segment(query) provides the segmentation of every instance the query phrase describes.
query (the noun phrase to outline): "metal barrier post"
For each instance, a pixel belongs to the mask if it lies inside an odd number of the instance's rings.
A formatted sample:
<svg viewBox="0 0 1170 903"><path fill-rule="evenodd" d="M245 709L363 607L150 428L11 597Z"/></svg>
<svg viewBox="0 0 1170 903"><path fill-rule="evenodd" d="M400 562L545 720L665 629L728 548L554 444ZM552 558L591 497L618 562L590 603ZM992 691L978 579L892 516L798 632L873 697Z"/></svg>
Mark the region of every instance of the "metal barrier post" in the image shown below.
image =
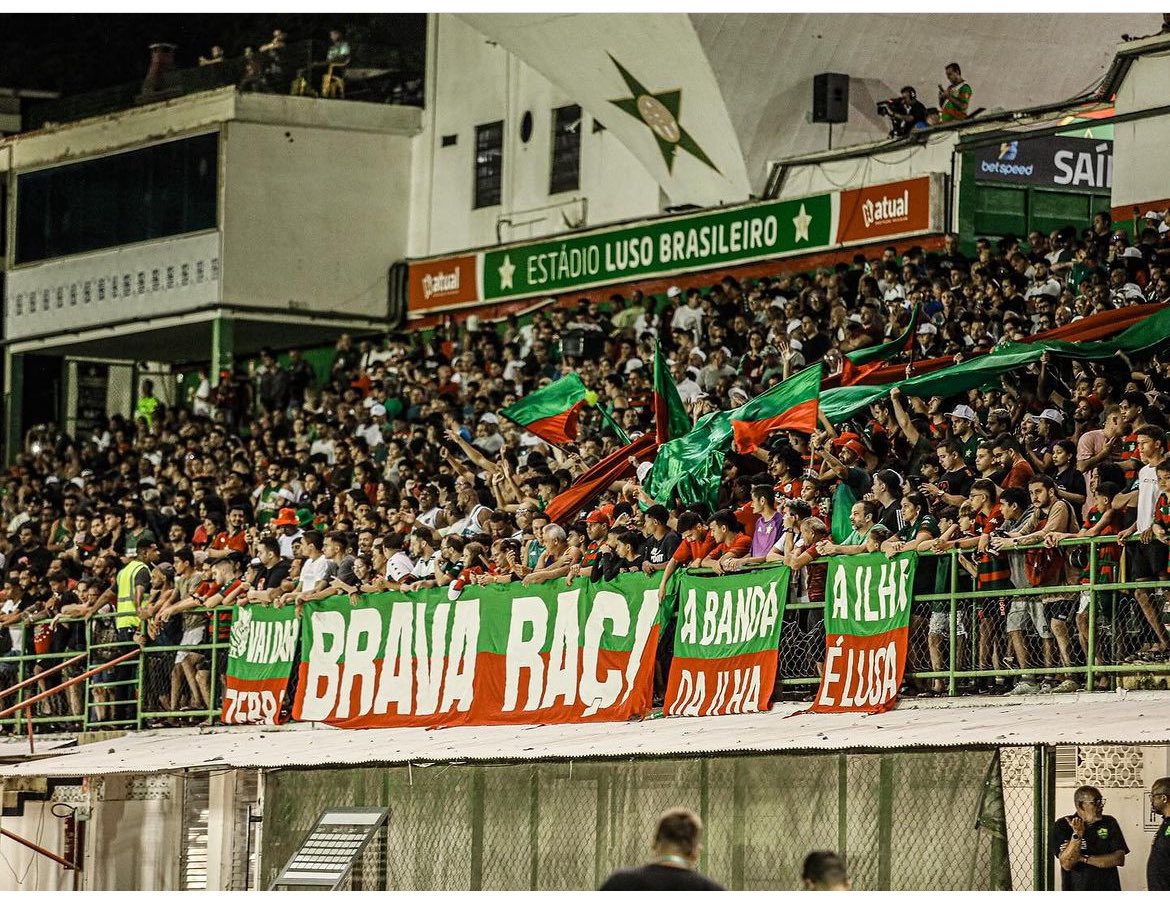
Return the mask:
<svg viewBox="0 0 1170 903"><path fill-rule="evenodd" d="M1036 745L1033 749L1033 890L1042 891L1046 889L1045 874L1047 855L1047 846L1045 839L1047 828L1045 817L1045 797L1043 787L1044 764L1045 766L1043 747Z"/></svg>
<svg viewBox="0 0 1170 903"><path fill-rule="evenodd" d="M957 581L958 561L956 550L952 550L950 554L950 572L949 576L950 592L949 638L948 655L949 672L948 685L948 696L953 697L957 695L956 683L957 646L957 599L956 595L958 591Z"/></svg>
<svg viewBox="0 0 1170 903"><path fill-rule="evenodd" d="M1089 548L1089 602L1087 624L1086 663L1086 691L1092 692L1095 688L1096 625L1096 611L1098 595L1096 588L1099 576L1098 569L1099 565L1098 544L1094 539Z"/></svg>

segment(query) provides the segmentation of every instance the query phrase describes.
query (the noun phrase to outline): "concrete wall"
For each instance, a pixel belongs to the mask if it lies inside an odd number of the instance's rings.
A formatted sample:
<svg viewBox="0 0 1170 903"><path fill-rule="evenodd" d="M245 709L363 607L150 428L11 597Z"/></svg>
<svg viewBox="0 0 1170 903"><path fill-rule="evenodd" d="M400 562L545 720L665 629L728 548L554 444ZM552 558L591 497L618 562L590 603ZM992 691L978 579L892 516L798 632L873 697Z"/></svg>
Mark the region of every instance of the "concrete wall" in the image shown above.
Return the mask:
<svg viewBox="0 0 1170 903"><path fill-rule="evenodd" d="M223 254L222 301L227 304L342 313L371 317L385 316L387 303L387 275L390 264L406 256L411 190L411 139L404 135L279 124L263 124L234 121L225 125L222 204Z"/></svg>
<svg viewBox="0 0 1170 903"><path fill-rule="evenodd" d="M1112 190L1112 204L1114 208L1124 208L1129 219L1128 208L1135 204L1143 206L1170 198L1170 182L1166 175L1170 170L1170 115L1163 115L1116 124L1114 132L1114 168ZM1165 88L1170 82L1170 55L1163 54L1138 57L1117 92L1115 107L1119 115L1164 106L1170 101ZM1164 209L1165 203L1159 203L1158 209Z"/></svg>
<svg viewBox="0 0 1170 903"><path fill-rule="evenodd" d="M422 257L493 244L552 235L570 230L564 218L580 227L657 214L661 210L658 184L627 149L606 131L594 132L592 116L585 115L581 124L580 190L549 195L552 111L573 100L525 64L452 15L432 15L429 23L428 82L433 93L428 97L424 133L416 145L411 256ZM504 124L502 204L473 211L474 185L475 127L503 119ZM524 113L532 112L533 128L529 142L520 141L520 125ZM457 144L442 148L442 136L456 135Z"/></svg>

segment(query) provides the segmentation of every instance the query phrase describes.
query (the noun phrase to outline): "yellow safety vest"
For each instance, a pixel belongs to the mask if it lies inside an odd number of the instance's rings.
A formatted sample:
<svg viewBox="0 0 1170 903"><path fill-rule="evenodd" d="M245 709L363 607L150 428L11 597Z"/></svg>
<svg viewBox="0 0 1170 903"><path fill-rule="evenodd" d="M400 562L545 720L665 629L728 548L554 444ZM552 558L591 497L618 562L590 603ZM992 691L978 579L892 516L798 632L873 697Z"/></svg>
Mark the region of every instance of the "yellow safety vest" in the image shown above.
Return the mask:
<svg viewBox="0 0 1170 903"><path fill-rule="evenodd" d="M148 567L144 562L133 560L119 571L116 578L117 602L116 608L117 612L115 624L118 629L127 628L137 628L140 624L134 592L135 580L140 572Z"/></svg>

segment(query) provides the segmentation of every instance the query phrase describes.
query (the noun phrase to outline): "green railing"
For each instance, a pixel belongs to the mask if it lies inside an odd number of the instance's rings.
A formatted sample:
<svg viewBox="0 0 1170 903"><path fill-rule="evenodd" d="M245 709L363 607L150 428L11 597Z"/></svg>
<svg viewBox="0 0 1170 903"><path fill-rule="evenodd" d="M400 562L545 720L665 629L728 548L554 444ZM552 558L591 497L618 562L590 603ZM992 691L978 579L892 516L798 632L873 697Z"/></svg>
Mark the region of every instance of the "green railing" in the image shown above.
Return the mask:
<svg viewBox="0 0 1170 903"><path fill-rule="evenodd" d="M1102 548L1117 547L1116 537L1066 539L1059 548L1087 547L1089 582L988 591L965 588L957 557L967 549L923 554L937 561L936 593L916 596L915 604L934 603L946 617L945 650L941 667L913 667L929 657L929 626L923 617L912 619L906 682L942 681L948 696L966 695L972 681L1063 676L1078 681L1084 690L1111 689L1126 678L1170 678L1170 660L1140 660L1125 648L1133 633L1149 629L1136 604L1122 599L1139 589L1154 592L1170 589L1170 580L1151 581L1101 580ZM9 673L0 690L33 677L84 652L87 659L0 699L0 712L141 645L139 657L93 677L0 721L1 727L23 734L31 723L36 731L131 729L163 723L213 723L219 716L228 642L220 639L214 614L207 618L206 640L194 646L158 639L141 642L112 631L114 614L99 614L84 622L84 643L41 654L32 651L31 634L37 623L28 624L24 651L1 659ZM1071 595L1078 609L1083 594L1087 594L1086 633L1083 650L1077 633L1076 612L1069 625L1069 663L1045 664L1043 642L1027 616L1029 664L1025 667L980 667L980 632L991 628L978 617L980 605L989 601ZM815 666L823 654L823 604L788 604L778 652L780 691L805 696L820 682ZM1011 652L1005 614L996 630L1006 653ZM1059 642L1052 637L1048 658L1059 657ZM1124 555L1110 565L1125 574ZM58 630L80 622L59 618ZM180 654L189 662L185 668L178 660ZM1166 617L1159 600L1158 616Z"/></svg>
<svg viewBox="0 0 1170 903"><path fill-rule="evenodd" d="M206 641L192 645L170 644L156 640L140 641L119 636L114 629L116 613L101 613L88 619L60 618L55 622L58 632L81 626L85 643L68 645L60 651L36 653L31 634L44 622L34 621L25 625L25 648L0 659L7 672L0 690L28 681L28 686L0 698L0 712L52 690L51 695L0 720L0 728L22 735L31 727L36 732L84 731L137 729L162 721L208 724L220 711L222 675L227 655L227 641L219 641L215 621L209 618ZM205 702L176 660L179 654L201 657L200 667L190 667L195 675L206 670ZM140 655L70 687L61 686L70 680L140 647ZM40 674L75 658L84 653L85 658L41 679Z"/></svg>

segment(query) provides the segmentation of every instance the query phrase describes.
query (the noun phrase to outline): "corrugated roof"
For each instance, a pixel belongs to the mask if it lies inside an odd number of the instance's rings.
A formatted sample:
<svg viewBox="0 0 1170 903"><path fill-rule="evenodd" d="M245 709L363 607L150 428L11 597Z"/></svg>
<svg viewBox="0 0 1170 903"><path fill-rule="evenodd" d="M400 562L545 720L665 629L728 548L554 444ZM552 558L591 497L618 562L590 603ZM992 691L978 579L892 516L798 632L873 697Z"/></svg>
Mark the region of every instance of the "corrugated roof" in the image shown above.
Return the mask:
<svg viewBox="0 0 1170 903"><path fill-rule="evenodd" d="M225 728L196 732L178 729L144 732L67 749L51 757L0 766L0 779L16 776L63 776L163 772L194 768L274 768L441 762L496 762L851 750L1046 744L1170 744L1170 720L1165 717L1167 694L1150 691L1121 694L1092 694L1034 698L1017 701L907 703L883 715L805 715L788 718L803 706L785 703L768 713L702 718L661 718L643 722L561 725L386 729L351 731L301 724L277 728Z"/></svg>

